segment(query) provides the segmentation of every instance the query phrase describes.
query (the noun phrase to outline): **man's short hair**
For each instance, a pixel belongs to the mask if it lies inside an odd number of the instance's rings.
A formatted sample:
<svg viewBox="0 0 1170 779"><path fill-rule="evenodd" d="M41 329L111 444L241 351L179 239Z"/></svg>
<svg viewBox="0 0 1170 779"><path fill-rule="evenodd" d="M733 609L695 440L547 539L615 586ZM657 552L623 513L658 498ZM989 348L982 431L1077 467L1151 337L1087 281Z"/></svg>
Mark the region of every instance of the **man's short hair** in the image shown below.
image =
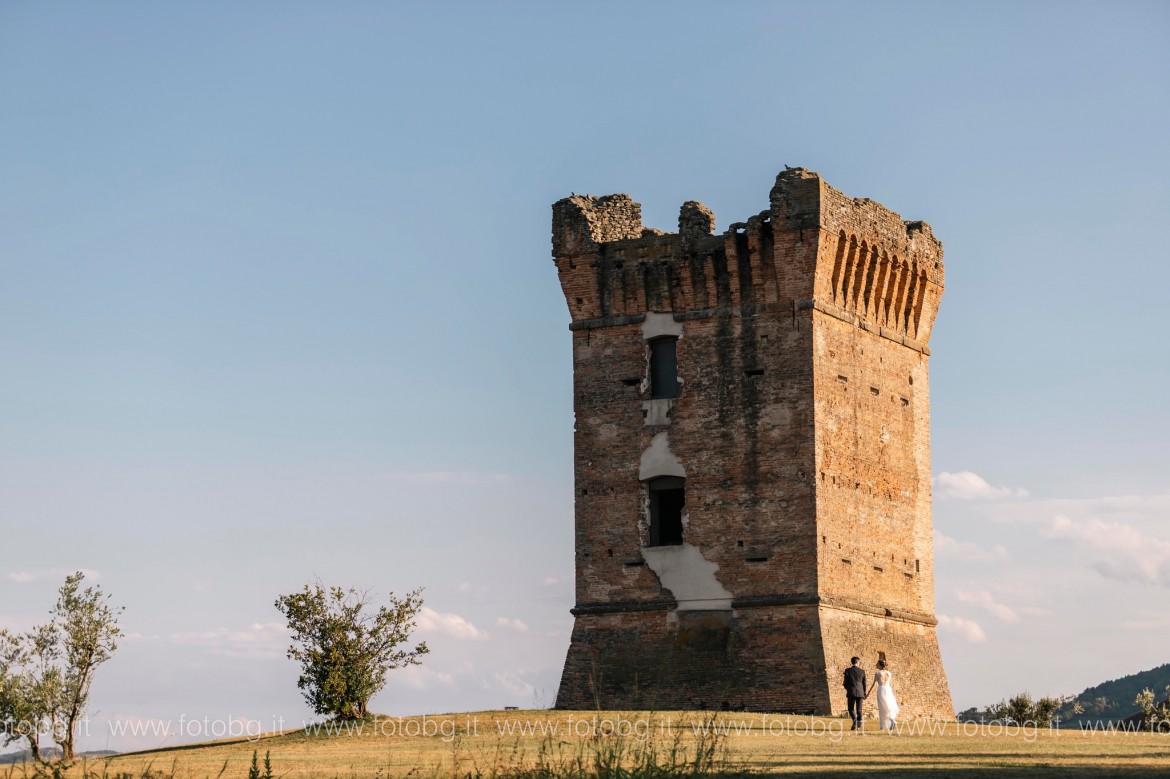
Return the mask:
<svg viewBox="0 0 1170 779"><path fill-rule="evenodd" d="M856 665L860 662L860 658L855 656L851 658L851 663L852 665Z"/></svg>

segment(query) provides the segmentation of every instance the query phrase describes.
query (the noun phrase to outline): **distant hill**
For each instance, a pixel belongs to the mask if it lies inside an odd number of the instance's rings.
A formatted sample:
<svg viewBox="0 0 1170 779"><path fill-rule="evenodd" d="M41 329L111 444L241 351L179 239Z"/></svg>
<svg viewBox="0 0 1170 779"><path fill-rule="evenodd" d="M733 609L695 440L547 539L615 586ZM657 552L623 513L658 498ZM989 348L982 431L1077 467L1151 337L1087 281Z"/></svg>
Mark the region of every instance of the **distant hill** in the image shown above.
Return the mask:
<svg viewBox="0 0 1170 779"><path fill-rule="evenodd" d="M1159 700L1166 699L1166 688L1170 683L1170 662L1155 668L1113 680L1088 688L1078 695L1075 700L1062 707L1058 712L1062 724L1075 724L1081 721L1098 720L1118 720L1128 717L1138 711L1133 700L1145 689L1151 690ZM1082 713L1074 715L1074 702L1084 708Z"/></svg>
<svg viewBox="0 0 1170 779"><path fill-rule="evenodd" d="M1170 663L1152 669L1102 683L1086 689L1059 708L1056 714L1062 727L1075 727L1081 723L1104 721L1116 722L1133 716L1139 710L1133 701L1145 689L1151 690L1159 700L1166 700L1167 694L1166 689L1170 682ZM959 721L979 722L991 718L986 709L974 707L956 714ZM1079 713L1074 712L1078 705L1083 710Z"/></svg>
<svg viewBox="0 0 1170 779"><path fill-rule="evenodd" d="M0 764L10 764L28 762L31 758L31 752L26 749L10 753L0 754ZM111 750L98 750L86 752L77 753L77 757L84 757L88 758L112 756L119 753ZM41 748L41 756L47 758L54 758L61 756L61 749L54 747Z"/></svg>

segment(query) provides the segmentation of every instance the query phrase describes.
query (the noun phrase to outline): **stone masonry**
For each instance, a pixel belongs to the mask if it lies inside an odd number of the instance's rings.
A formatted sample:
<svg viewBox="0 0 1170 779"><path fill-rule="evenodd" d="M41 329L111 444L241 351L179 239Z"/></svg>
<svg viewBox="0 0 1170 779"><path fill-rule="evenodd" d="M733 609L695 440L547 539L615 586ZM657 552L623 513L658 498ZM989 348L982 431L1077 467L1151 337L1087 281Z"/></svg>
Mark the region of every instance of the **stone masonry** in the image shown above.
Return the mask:
<svg viewBox="0 0 1170 779"><path fill-rule="evenodd" d="M678 234L642 228L639 204L626 195L568 197L553 205L552 251L572 319L574 377L576 597L575 624L556 703L561 708L658 709L719 708L842 715L847 707L840 676L854 654L870 672L881 656L889 662L904 717L954 717L935 632L930 475L928 362L930 334L944 285L941 245L925 222L908 221L872 200L848 198L810 171L796 167L778 174L768 209L714 236L715 216L698 201L682 205Z"/></svg>

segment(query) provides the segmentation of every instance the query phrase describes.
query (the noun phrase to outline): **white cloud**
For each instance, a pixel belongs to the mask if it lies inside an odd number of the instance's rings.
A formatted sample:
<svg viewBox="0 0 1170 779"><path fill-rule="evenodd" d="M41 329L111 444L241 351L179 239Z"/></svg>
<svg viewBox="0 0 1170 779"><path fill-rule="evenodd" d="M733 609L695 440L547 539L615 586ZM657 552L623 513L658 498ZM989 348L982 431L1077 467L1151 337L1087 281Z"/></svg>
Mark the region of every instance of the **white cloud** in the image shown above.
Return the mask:
<svg viewBox="0 0 1170 779"><path fill-rule="evenodd" d="M415 690L428 690L440 685L449 686L455 683L454 675L446 672L436 671L422 665L410 665L394 670L390 677L391 681Z"/></svg>
<svg viewBox="0 0 1170 779"><path fill-rule="evenodd" d="M979 605L994 616L1006 622L1016 623L1020 621L1020 617L1016 611L1002 603L996 601L989 591L960 591L956 592L957 599L963 602Z"/></svg>
<svg viewBox="0 0 1170 779"><path fill-rule="evenodd" d="M549 576L544 579L543 583L545 586L549 586L557 584L559 580L555 577Z"/></svg>
<svg viewBox="0 0 1170 779"><path fill-rule="evenodd" d="M536 691L534 685L526 681L522 677L527 674L524 672L504 671L494 674L494 678L498 686L508 693L515 696L522 696L526 699L530 699L534 697Z"/></svg>
<svg viewBox="0 0 1170 779"><path fill-rule="evenodd" d="M20 584L37 582L51 579L63 582L66 577L80 570L88 581L95 581L101 578L100 572L90 569L43 569L32 571L10 571L5 575L9 580Z"/></svg>
<svg viewBox="0 0 1170 779"><path fill-rule="evenodd" d="M934 534L934 549L936 558L954 559L969 562L976 562L987 563L1005 561L1011 558L1008 551L1003 545L997 544L989 549L971 541L961 541L946 535L935 529Z"/></svg>
<svg viewBox="0 0 1170 779"><path fill-rule="evenodd" d="M1041 531L1041 535L1049 539L1069 541L1081 548L1093 560L1092 567L1102 576L1120 581L1160 585L1170 587L1170 543L1150 535L1130 525L1118 522L1108 522L1098 519L1075 521L1064 515L1052 518L1049 527Z"/></svg>
<svg viewBox="0 0 1170 779"><path fill-rule="evenodd" d="M971 643L983 643L986 639L985 633L978 623L967 619L939 614L937 617L940 628L946 631L955 633L961 636Z"/></svg>
<svg viewBox="0 0 1170 779"><path fill-rule="evenodd" d="M223 627L202 631L172 633L169 637L171 641L177 644L202 648L211 654L227 657L255 659L271 659L284 656L290 641L290 636L285 625L278 623L254 623L244 630L235 630Z"/></svg>
<svg viewBox="0 0 1170 779"><path fill-rule="evenodd" d="M1126 629L1137 630L1159 630L1170 629L1170 616L1165 616L1146 620L1139 620L1123 622L1121 626Z"/></svg>
<svg viewBox="0 0 1170 779"><path fill-rule="evenodd" d="M941 497L959 500L994 500L1006 498L1020 498L1027 497L1027 491L1021 488L994 487L976 473L969 471L963 471L954 473L944 472L940 473L935 477L934 482Z"/></svg>
<svg viewBox="0 0 1170 779"><path fill-rule="evenodd" d="M419 612L416 622L419 631L426 633L440 633L459 640L488 640L488 634L460 615L453 613L440 613L429 607L424 606Z"/></svg>
<svg viewBox="0 0 1170 779"><path fill-rule="evenodd" d="M500 617L495 621L498 626L504 627L523 633L527 633L529 630L529 626L523 621L518 618L511 619L504 617Z"/></svg>
<svg viewBox="0 0 1170 779"><path fill-rule="evenodd" d="M457 588L459 592L470 596L476 600L480 600L488 595L490 588L485 584L476 585L470 582L461 582Z"/></svg>

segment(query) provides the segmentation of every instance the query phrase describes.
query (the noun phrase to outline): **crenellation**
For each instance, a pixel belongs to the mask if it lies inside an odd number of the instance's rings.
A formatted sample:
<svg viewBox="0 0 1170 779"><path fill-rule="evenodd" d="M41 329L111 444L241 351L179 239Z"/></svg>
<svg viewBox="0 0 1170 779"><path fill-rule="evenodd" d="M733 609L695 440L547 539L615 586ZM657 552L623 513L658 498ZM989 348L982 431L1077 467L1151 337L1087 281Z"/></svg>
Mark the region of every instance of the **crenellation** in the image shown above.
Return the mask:
<svg viewBox="0 0 1170 779"><path fill-rule="evenodd" d="M715 218L713 212L700 202L696 201L687 201L680 207L679 222L680 250L685 253L691 253L707 237L713 234L715 229Z"/></svg>

